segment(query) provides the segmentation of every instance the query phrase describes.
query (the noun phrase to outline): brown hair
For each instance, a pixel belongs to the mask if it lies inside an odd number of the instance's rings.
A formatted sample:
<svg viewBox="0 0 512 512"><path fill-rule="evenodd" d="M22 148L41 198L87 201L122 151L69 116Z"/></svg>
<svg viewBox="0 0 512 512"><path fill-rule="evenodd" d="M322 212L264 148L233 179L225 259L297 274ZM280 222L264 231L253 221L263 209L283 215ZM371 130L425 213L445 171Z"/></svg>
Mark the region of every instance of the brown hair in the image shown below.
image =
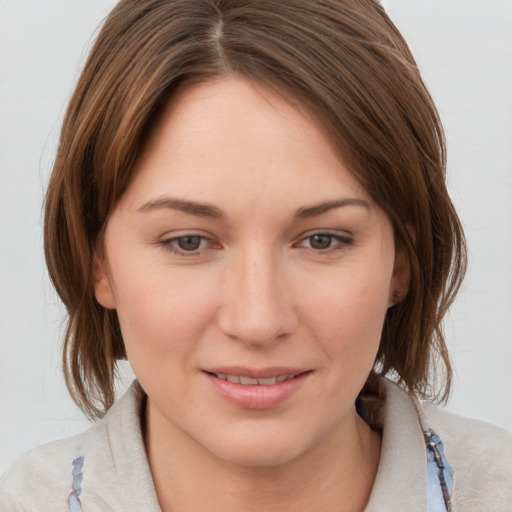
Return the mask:
<svg viewBox="0 0 512 512"><path fill-rule="evenodd" d="M394 373L404 386L432 398L432 362L439 361L444 368L444 378L437 397L448 396L452 371L440 323L461 282L465 267L465 245L461 226L445 187L445 142L439 117L405 41L377 2L368 0L122 0L106 19L83 70L65 116L58 151L46 198L45 223L45 254L50 276L69 314L63 354L66 382L75 402L90 416L102 416L113 403L116 361L126 356L116 312L102 307L95 300L93 285L93 254L109 216L129 182L135 159L160 109L183 83L202 81L236 73L261 82L305 106L317 116L349 170L389 216L394 226L397 248L406 256L410 269L410 284L403 301L388 310L377 360L363 392L375 393L376 373Z"/></svg>

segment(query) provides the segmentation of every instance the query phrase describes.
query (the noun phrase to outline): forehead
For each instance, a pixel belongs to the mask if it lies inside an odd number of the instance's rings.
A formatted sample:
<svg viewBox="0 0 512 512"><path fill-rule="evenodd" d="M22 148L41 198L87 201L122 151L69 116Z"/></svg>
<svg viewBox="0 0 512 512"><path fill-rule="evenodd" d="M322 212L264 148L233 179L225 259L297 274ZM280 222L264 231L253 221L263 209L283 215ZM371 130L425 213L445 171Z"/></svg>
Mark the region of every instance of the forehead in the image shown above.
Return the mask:
<svg viewBox="0 0 512 512"><path fill-rule="evenodd" d="M138 159L128 195L147 196L165 193L187 197L192 194L196 200L203 199L234 203L236 198L253 199L271 197L275 200L297 201L306 204L313 199L332 199L340 194L357 195L369 200L368 194L352 177L315 120L269 88L243 78L228 77L221 80L190 85L184 88L168 103L154 126Z"/></svg>

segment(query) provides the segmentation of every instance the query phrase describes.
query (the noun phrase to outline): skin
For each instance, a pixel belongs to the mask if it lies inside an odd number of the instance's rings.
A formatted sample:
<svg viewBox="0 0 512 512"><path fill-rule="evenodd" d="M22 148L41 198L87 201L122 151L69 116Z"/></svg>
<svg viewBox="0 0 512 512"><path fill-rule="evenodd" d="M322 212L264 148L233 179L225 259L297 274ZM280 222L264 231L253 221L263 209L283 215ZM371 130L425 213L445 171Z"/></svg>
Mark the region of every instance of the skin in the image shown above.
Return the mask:
<svg viewBox="0 0 512 512"><path fill-rule="evenodd" d="M153 130L137 162L133 179L107 223L103 249L96 257L96 298L104 307L117 309L129 361L147 396L145 442L159 500L163 511L266 510L270 511L363 510L369 497L379 461L380 439L356 413L354 404L375 359L385 315L394 291L406 289L407 267L395 252L393 231L389 219L350 175L317 124L266 87L238 77L188 86L172 100ZM310 371L299 390L276 406L256 411L235 405L218 394L203 370L207 368L239 365L250 368L291 367ZM350 199L323 212L309 210L310 216L297 214L316 205ZM214 206L213 216L205 215L205 208L184 208L184 201Z"/></svg>

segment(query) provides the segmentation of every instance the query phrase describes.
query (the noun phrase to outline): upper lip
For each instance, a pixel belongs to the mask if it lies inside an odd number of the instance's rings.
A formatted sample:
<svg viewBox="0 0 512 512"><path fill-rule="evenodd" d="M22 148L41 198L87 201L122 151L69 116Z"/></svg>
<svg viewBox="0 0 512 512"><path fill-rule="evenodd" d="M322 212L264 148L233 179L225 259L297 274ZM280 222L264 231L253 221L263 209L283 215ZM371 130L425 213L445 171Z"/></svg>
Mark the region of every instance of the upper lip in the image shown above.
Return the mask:
<svg viewBox="0 0 512 512"><path fill-rule="evenodd" d="M257 379L262 379L283 376L287 377L290 376L294 376L311 370L310 369L286 367L272 367L260 368L241 366L224 366L222 367L214 367L202 369L208 373L241 376L249 377Z"/></svg>

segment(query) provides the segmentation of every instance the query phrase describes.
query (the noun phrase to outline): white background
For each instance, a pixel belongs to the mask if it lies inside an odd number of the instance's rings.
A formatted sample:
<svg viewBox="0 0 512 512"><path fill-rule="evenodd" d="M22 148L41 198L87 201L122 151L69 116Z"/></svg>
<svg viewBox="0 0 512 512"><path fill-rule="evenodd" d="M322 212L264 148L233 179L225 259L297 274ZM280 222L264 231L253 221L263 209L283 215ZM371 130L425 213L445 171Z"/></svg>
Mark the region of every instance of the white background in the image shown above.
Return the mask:
<svg viewBox="0 0 512 512"><path fill-rule="evenodd" d="M87 424L68 397L60 370L62 309L46 275L42 250L41 203L54 155L61 117L96 27L114 4L113 0L0 0L0 474L23 452L38 444L83 430ZM447 409L512 429L512 222L512 0L389 0L382 2L410 44L441 113L448 137L450 189L466 230L470 251L469 273L464 287L446 322L447 335L456 370L453 394Z"/></svg>

